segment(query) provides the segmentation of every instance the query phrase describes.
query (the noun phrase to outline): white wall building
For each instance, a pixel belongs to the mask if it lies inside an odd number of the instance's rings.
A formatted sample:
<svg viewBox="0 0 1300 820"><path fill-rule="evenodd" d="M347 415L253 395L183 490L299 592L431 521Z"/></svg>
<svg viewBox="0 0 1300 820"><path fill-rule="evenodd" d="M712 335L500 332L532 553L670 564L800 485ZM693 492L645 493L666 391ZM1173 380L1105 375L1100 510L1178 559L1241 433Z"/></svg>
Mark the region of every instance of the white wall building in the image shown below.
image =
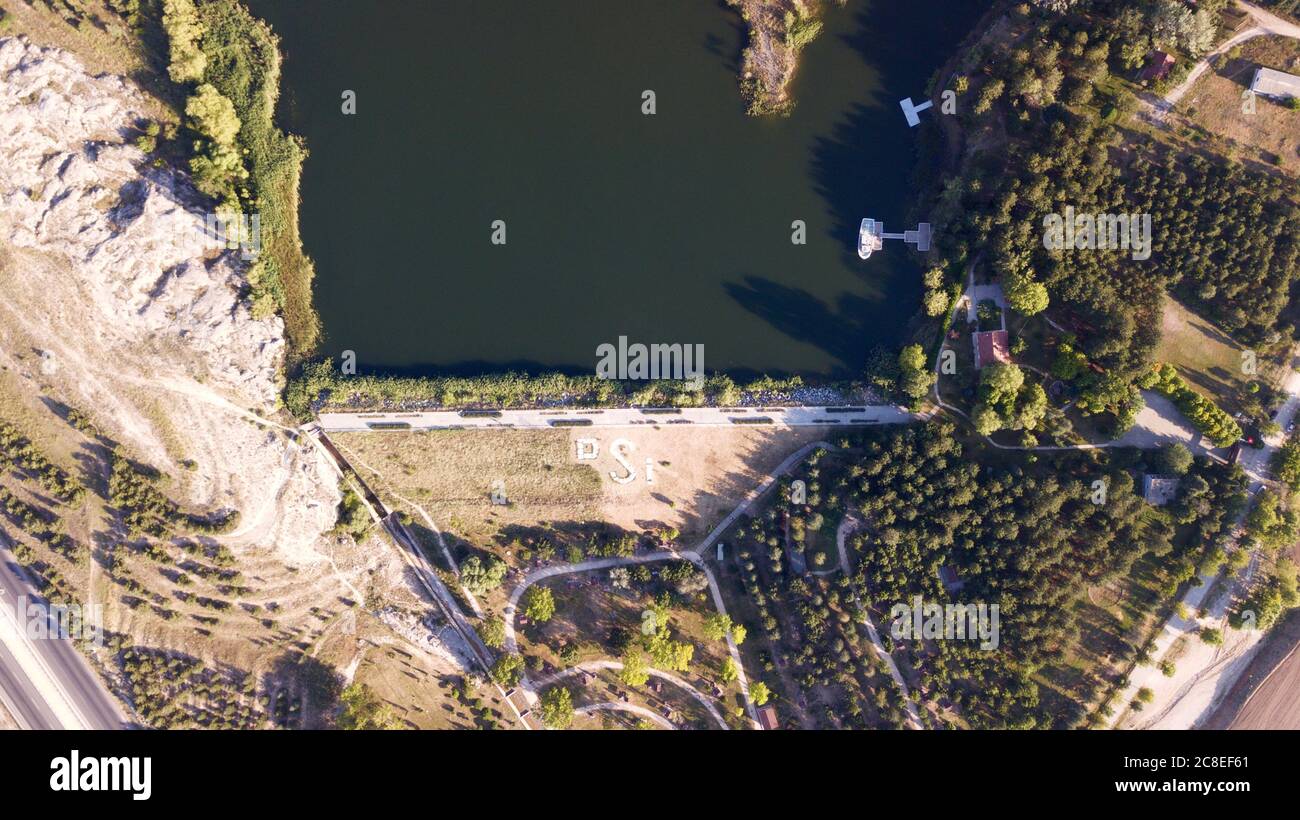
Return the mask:
<svg viewBox="0 0 1300 820"><path fill-rule="evenodd" d="M1282 100L1290 98L1300 99L1300 76L1261 67L1256 70L1251 86L1251 92L1275 99Z"/></svg>

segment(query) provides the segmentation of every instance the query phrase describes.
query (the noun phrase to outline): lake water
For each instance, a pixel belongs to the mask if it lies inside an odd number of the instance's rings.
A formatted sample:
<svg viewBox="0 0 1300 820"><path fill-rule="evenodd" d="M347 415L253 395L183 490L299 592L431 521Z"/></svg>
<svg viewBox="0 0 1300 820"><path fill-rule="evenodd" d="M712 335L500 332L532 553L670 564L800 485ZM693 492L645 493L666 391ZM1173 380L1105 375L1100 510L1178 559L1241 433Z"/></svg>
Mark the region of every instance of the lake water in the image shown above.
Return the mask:
<svg viewBox="0 0 1300 820"><path fill-rule="evenodd" d="M919 300L922 257L899 241L863 263L853 248L861 217L883 219L891 232L904 230L917 132L907 128L898 101L915 98L982 11L979 0L851 0L847 9L831 8L823 35L806 50L794 88L798 106L787 120L746 117L735 77L745 34L739 17L719 0L354 0L254 0L250 6L279 32L286 57L281 112L284 126L305 138L310 152L302 184L302 235L318 269L315 296L326 334L323 354L354 350L363 369L473 372L512 369L591 371L602 342L701 343L707 370L842 377L857 374L874 344L893 347ZM341 113L343 90L357 92L357 114ZM791 244L793 220L807 223L807 244ZM654 90L658 113L642 115L642 91ZM491 244L493 221L505 221L506 245Z"/></svg>

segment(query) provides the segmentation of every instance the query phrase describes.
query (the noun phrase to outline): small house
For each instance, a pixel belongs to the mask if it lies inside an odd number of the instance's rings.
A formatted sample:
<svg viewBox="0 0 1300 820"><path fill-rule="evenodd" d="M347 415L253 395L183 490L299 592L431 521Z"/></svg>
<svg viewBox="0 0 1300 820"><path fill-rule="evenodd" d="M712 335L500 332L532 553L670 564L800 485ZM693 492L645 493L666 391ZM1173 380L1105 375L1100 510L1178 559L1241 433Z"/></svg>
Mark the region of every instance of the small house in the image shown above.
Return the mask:
<svg viewBox="0 0 1300 820"><path fill-rule="evenodd" d="M1176 62L1176 58L1167 52L1156 50L1150 54L1146 64L1137 77L1140 82L1155 82L1163 79L1170 73Z"/></svg>
<svg viewBox="0 0 1300 820"><path fill-rule="evenodd" d="M771 704L766 704L758 708L757 713L758 719L761 727L766 730L775 730L780 728L775 707Z"/></svg>
<svg viewBox="0 0 1300 820"><path fill-rule="evenodd" d="M1147 503L1153 506L1164 506L1175 498L1180 484L1180 478L1172 476L1162 476L1146 474L1143 478L1143 496Z"/></svg>
<svg viewBox="0 0 1300 820"><path fill-rule="evenodd" d="M1250 89L1254 93L1281 101L1292 99L1300 99L1300 76L1295 75L1267 68L1261 67L1256 70Z"/></svg>
<svg viewBox="0 0 1300 820"><path fill-rule="evenodd" d="M950 565L944 565L939 568L939 577L945 588L950 593L955 593L964 588L965 582L960 577L955 568Z"/></svg>

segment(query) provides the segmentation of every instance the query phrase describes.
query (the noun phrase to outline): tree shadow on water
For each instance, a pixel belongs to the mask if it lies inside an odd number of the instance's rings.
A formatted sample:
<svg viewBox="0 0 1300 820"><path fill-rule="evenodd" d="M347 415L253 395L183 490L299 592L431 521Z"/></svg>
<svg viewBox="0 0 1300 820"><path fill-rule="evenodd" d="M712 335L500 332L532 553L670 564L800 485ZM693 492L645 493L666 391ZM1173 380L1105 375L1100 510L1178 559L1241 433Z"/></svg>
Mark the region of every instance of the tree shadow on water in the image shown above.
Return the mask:
<svg viewBox="0 0 1300 820"><path fill-rule="evenodd" d="M866 354L864 346L867 330L863 317L871 315L871 304L859 296L842 295L835 310L806 290L790 287L763 277L745 276L741 283L729 282L724 284L725 291L745 309L793 339L813 345L835 358L839 364L840 375L855 373L860 370Z"/></svg>

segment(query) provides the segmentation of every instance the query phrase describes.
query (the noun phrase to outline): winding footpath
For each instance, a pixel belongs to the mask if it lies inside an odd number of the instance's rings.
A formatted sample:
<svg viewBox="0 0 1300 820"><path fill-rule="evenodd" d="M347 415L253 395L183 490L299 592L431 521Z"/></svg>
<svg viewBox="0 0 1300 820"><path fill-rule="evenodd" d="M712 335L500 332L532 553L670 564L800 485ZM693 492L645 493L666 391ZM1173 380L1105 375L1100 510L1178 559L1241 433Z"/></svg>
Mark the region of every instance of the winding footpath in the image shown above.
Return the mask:
<svg viewBox="0 0 1300 820"><path fill-rule="evenodd" d="M537 582L561 575L670 560L687 560L703 572L706 578L715 609L724 616L728 614L717 580L705 561L710 549L724 533L787 473L810 453L818 449L833 449L832 445L824 441L815 441L800 447L769 473L767 478L747 494L741 502L692 549L682 550L665 549L631 556L591 559L582 562L544 567L529 572L511 594L503 612L505 632L504 652L519 653L515 623L519 602L528 588ZM760 728L755 705L751 698L748 680L738 648L728 632L726 639L729 653L737 671L737 682L743 697L752 728ZM530 681L525 671L518 686L530 708L538 699L537 684ZM725 723L715 709L711 709L721 723ZM668 674L653 670L662 677ZM687 685L688 692L696 691Z"/></svg>
<svg viewBox="0 0 1300 820"><path fill-rule="evenodd" d="M888 671L900 691L908 717L909 728L918 729L924 728L917 706L911 697L909 688L892 656L885 648L867 607L856 601L873 646L886 665ZM851 577L846 544L846 540L859 523L850 516L845 516L838 528L836 534L841 570L846 578Z"/></svg>
<svg viewBox="0 0 1300 820"><path fill-rule="evenodd" d="M710 698L682 678L665 671L652 668L645 668L648 674L666 681L683 690L701 704L722 730L730 729L724 717L718 710ZM593 673L604 670L621 670L624 663L608 660L598 660L581 663L534 682L535 687L541 689L559 681L583 672Z"/></svg>
<svg viewBox="0 0 1300 820"><path fill-rule="evenodd" d="M1156 118L1161 119L1188 93L1202 75L1210 68L1213 61L1242 43L1260 36L1271 35L1300 39L1300 25L1288 21L1257 6L1238 0L1238 6L1253 19L1255 25L1240 32L1222 43L1199 61L1180 84L1155 101Z"/></svg>
<svg viewBox="0 0 1300 820"><path fill-rule="evenodd" d="M665 729L672 730L677 729L668 719L650 709L637 705L618 702L602 702L579 707L574 710L575 715L583 715L598 711L622 711L632 713L651 721Z"/></svg>
<svg viewBox="0 0 1300 820"><path fill-rule="evenodd" d="M688 560L705 574L715 606L720 613L727 614L716 579L699 555L691 551L661 550L633 556L593 559L578 563L544 567L530 572L512 592L503 612L505 631L504 652L515 654L519 653L515 623L520 599L529 587L540 581L562 575L670 560ZM729 634L726 638L730 654L737 670L737 682L741 689L750 720L754 728L758 728L757 711L750 697L748 682L736 647ZM531 682L525 669L518 687L530 708L539 700L538 688L544 684ZM695 690L672 676L658 670L647 670L674 683L686 686L687 690L695 694ZM710 708L711 713L725 726L725 722L715 709Z"/></svg>

